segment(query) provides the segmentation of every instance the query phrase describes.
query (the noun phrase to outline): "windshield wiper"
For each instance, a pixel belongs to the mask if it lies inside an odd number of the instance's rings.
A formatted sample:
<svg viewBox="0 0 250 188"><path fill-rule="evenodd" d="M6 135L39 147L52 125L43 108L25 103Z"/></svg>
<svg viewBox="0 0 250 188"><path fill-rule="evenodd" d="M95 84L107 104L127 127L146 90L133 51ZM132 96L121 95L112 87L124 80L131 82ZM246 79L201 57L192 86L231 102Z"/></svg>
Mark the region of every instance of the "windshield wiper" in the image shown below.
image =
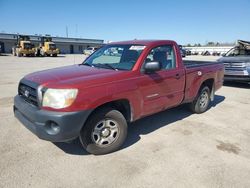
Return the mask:
<svg viewBox="0 0 250 188"><path fill-rule="evenodd" d="M119 70L107 63L103 64L99 63L94 65L100 67L104 68L104 67L115 70Z"/></svg>
<svg viewBox="0 0 250 188"><path fill-rule="evenodd" d="M87 63L82 63L78 65L83 65L87 66L94 67L94 65Z"/></svg>

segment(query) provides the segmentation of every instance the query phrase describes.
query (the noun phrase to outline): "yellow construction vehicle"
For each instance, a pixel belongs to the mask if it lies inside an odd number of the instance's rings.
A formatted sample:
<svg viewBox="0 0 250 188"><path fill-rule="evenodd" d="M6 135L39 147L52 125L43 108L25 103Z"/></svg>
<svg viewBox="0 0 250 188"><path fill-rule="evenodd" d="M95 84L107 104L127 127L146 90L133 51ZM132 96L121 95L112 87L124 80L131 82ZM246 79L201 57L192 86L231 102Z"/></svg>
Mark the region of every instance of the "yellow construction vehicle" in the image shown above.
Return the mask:
<svg viewBox="0 0 250 188"><path fill-rule="evenodd" d="M52 43L52 37L44 36L46 37L41 37L41 41L39 45L40 46L36 48L36 56L51 56L56 57L59 53L59 49L55 47L57 46L56 45L53 41Z"/></svg>
<svg viewBox="0 0 250 188"><path fill-rule="evenodd" d="M16 56L20 57L25 55L26 56L35 56L35 51L34 44L31 43L30 38L29 36L19 35L17 35L17 45L12 48L12 53L15 57Z"/></svg>

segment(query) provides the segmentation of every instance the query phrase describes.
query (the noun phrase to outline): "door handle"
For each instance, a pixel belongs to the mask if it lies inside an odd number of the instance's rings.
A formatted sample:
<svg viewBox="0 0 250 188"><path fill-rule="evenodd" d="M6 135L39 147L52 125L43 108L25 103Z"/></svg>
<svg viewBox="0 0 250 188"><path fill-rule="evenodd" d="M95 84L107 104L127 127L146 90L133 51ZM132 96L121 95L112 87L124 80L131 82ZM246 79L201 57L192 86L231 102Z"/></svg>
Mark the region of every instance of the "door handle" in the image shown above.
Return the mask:
<svg viewBox="0 0 250 188"><path fill-rule="evenodd" d="M179 79L181 78L181 76L178 72L177 74L175 74L174 78Z"/></svg>

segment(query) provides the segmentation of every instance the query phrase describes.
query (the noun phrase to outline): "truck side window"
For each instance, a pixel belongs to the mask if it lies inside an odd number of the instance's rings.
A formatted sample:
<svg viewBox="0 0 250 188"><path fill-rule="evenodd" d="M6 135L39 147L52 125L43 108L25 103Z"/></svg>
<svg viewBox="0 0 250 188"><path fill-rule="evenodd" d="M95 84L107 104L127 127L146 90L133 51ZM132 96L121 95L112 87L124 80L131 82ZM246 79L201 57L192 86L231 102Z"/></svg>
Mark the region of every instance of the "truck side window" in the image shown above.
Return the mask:
<svg viewBox="0 0 250 188"><path fill-rule="evenodd" d="M152 49L148 55L145 60L145 62L149 62L156 61L161 63L162 67L162 69L171 69L176 68L175 52L174 51L173 46L169 45L163 45L165 46L160 46Z"/></svg>

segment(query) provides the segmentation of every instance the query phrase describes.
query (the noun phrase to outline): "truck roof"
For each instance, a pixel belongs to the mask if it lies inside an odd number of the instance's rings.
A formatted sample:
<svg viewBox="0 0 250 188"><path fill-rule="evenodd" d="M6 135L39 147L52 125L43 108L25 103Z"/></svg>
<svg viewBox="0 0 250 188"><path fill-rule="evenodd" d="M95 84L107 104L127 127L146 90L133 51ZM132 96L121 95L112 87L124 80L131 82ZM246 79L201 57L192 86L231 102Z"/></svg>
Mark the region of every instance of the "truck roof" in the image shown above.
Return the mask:
<svg viewBox="0 0 250 188"><path fill-rule="evenodd" d="M174 44L177 42L170 40L129 40L131 41L127 41L113 42L109 44L128 44L141 45L145 45L145 46L158 44L161 45L159 44L164 44L168 43L170 44Z"/></svg>

